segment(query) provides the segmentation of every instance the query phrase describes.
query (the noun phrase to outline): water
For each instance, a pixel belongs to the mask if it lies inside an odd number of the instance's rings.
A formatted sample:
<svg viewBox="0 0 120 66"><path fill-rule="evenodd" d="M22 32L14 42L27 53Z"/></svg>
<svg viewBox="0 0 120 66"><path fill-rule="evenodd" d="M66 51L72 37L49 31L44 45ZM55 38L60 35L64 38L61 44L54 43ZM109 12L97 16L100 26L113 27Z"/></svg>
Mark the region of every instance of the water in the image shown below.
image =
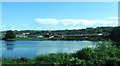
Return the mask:
<svg viewBox="0 0 120 66"><path fill-rule="evenodd" d="M0 48L3 48L1 49L0 50L2 50L2 57L24 57L31 58L35 57L39 55L45 55L51 53L72 53L76 52L76 51L86 47L95 47L98 42L86 41L0 41Z"/></svg>

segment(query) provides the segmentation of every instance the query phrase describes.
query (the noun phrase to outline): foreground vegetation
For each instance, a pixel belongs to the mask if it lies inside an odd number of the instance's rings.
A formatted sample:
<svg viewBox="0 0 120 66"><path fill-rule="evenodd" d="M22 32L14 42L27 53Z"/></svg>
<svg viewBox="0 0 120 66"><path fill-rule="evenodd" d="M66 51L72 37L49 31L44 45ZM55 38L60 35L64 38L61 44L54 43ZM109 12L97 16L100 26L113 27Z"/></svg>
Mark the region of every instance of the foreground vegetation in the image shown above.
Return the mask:
<svg viewBox="0 0 120 66"><path fill-rule="evenodd" d="M85 48L81 50L79 50L75 53L68 54L64 53L56 53L58 54L53 53L45 56L39 56L35 58L29 59L31 58L23 58L25 57L19 58L3 58L2 60L2 64L3 62L2 66L28 66L26 65L31 66L62 66L60 65L69 66L77 66L75 65L80 66L119 66L120 64L120 48L114 45L110 44L106 44L102 43L103 44L99 44L95 47L97 48Z"/></svg>

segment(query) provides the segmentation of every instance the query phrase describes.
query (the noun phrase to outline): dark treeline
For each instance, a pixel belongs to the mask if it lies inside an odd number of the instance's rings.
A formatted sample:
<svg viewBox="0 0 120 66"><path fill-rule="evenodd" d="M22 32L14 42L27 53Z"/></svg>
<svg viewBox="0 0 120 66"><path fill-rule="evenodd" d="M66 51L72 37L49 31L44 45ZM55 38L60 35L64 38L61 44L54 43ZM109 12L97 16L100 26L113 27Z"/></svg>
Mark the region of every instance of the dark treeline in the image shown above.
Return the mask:
<svg viewBox="0 0 120 66"><path fill-rule="evenodd" d="M17 31L19 30L15 30L13 31L17 34L27 33L34 34L38 34L43 35L47 33L50 33L54 35L65 35L78 34L97 34L101 33L106 34L110 33L114 27L97 27L95 28L89 28L83 29L79 29L67 30L69 29L63 30L23 30ZM5 32L7 31L3 31L3 33Z"/></svg>
<svg viewBox="0 0 120 66"><path fill-rule="evenodd" d="M89 28L83 29L73 30L75 29L71 30L67 30L69 29L63 30L25 30L17 31L16 29L15 33L18 34L24 33L37 34L43 35L47 33L49 33L55 35L66 35L79 34L97 34L101 33L106 34L110 33L112 31L113 27L99 27L95 28Z"/></svg>
<svg viewBox="0 0 120 66"><path fill-rule="evenodd" d="M21 35L19 34L23 35L23 33L27 33L23 36L27 36L27 38L32 38L30 37L35 38L38 36L42 36L46 37L47 34L55 36L54 38L47 39L50 40L109 40L109 37L108 37L110 33L114 27L95 27L97 28L93 28L79 29L75 29L71 30L65 29L67 30L19 30L21 31L16 30L12 31L17 35ZM82 36L70 36L71 35L84 35ZM1 32L3 33L3 35L7 32L5 31ZM58 37L58 36L56 38L56 34L57 35L62 35ZM64 35L64 37L60 37L63 35ZM69 36L65 36L68 35L69 35ZM86 35L88 36L83 36ZM30 34L27 34L28 33Z"/></svg>

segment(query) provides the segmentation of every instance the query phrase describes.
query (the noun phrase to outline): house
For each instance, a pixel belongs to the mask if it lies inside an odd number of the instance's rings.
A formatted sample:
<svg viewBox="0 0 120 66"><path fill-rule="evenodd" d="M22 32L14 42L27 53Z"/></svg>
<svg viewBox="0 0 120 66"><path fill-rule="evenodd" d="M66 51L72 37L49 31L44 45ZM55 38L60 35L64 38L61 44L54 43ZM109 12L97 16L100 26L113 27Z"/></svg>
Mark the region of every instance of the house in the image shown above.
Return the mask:
<svg viewBox="0 0 120 66"><path fill-rule="evenodd" d="M54 36L49 36L49 38L54 38Z"/></svg>
<svg viewBox="0 0 120 66"><path fill-rule="evenodd" d="M24 35L29 35L31 33L21 33Z"/></svg>
<svg viewBox="0 0 120 66"><path fill-rule="evenodd" d="M99 35L100 36L104 34L101 33L97 35Z"/></svg>
<svg viewBox="0 0 120 66"><path fill-rule="evenodd" d="M44 38L42 37L44 36L41 35L37 36L37 38Z"/></svg>
<svg viewBox="0 0 120 66"><path fill-rule="evenodd" d="M22 34L18 34L17 33L16 38L28 38L28 37Z"/></svg>

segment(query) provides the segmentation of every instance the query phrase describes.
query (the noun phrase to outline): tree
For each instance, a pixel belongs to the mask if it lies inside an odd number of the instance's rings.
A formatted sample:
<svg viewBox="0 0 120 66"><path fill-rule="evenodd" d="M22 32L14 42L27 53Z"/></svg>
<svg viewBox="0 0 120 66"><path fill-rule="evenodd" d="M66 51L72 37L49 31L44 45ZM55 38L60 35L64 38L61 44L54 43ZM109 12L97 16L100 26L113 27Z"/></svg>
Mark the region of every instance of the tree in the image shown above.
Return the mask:
<svg viewBox="0 0 120 66"><path fill-rule="evenodd" d="M13 31L10 30L6 31L6 33L4 39L5 40L12 39L16 37L15 33Z"/></svg>
<svg viewBox="0 0 120 66"><path fill-rule="evenodd" d="M120 26L118 27L113 28L113 30L111 31L109 36L111 40L113 40L115 42L120 42Z"/></svg>

